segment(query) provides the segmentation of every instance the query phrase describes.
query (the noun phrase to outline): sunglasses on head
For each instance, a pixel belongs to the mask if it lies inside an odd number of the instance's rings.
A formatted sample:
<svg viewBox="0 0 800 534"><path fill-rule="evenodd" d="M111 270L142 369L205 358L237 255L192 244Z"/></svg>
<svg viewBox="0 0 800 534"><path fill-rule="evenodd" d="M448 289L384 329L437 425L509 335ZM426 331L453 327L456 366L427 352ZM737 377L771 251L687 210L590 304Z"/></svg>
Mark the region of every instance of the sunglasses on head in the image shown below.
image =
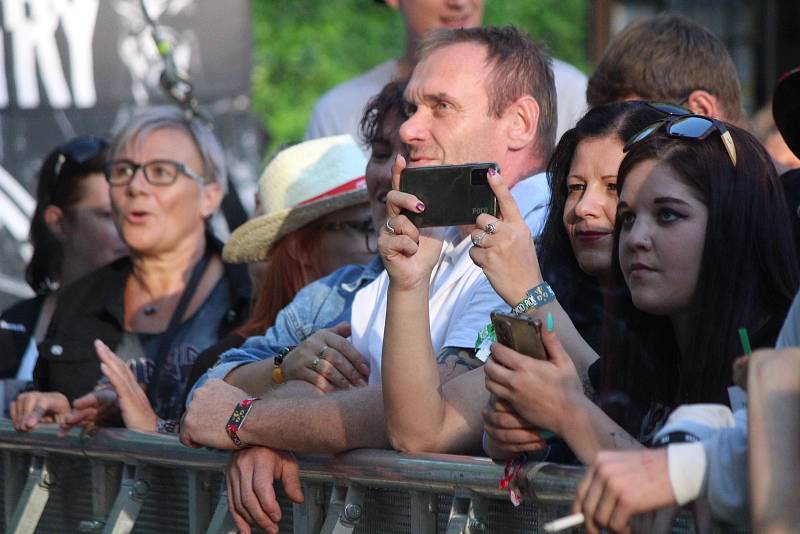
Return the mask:
<svg viewBox="0 0 800 534"><path fill-rule="evenodd" d="M670 115L668 117L650 125L629 139L622 150L627 152L636 145L646 140L656 133L663 129L668 137L680 139L690 139L700 141L704 140L710 135L715 132L719 133L721 140L734 167L736 166L737 158L736 149L731 135L726 126L721 122L708 117L692 114L679 106L657 103L648 103L653 107Z"/></svg>
<svg viewBox="0 0 800 534"><path fill-rule="evenodd" d="M79 165L84 165L101 155L108 148L108 143L102 138L91 136L83 136L74 138L58 147L57 151L58 155L54 168L54 174L57 178L67 160Z"/></svg>

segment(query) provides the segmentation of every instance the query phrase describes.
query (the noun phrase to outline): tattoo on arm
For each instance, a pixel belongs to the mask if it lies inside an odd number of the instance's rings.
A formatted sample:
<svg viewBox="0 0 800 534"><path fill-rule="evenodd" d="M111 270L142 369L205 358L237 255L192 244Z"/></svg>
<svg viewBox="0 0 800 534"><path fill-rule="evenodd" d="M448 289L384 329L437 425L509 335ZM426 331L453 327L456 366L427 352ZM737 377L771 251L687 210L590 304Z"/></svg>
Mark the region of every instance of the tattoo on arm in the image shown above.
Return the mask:
<svg viewBox="0 0 800 534"><path fill-rule="evenodd" d="M437 356L437 360L441 381L443 383L463 373L481 366L483 362L475 357L476 352L474 349L458 347L443 347Z"/></svg>

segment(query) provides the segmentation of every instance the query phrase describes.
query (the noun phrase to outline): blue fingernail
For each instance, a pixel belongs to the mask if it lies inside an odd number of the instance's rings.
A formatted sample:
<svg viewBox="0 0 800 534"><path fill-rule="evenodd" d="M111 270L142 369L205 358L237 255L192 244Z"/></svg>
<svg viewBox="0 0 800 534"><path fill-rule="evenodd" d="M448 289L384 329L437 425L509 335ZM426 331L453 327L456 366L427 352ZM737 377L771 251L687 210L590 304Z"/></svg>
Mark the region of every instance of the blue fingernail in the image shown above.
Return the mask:
<svg viewBox="0 0 800 534"><path fill-rule="evenodd" d="M548 332L552 332L554 329L554 320L551 312L548 312L546 318L546 328Z"/></svg>

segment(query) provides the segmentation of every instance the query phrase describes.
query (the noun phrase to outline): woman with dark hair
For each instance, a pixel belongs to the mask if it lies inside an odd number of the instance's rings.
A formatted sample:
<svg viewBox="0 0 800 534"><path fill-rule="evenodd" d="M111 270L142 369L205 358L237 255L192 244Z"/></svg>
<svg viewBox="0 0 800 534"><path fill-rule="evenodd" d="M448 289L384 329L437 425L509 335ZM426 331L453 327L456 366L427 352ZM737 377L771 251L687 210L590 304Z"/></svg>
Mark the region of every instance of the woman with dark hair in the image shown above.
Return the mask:
<svg viewBox="0 0 800 534"><path fill-rule="evenodd" d="M775 170L760 143L743 130L701 116L683 116L656 123L633 138L619 172L620 199L615 227L609 306L611 318L606 321L600 392L603 397L621 399L611 418L584 396L574 366L554 335L551 319L543 336L550 360L537 361L495 344L492 358L485 367L487 389L511 405L527 423L557 432L584 463L591 463L600 449L635 448L648 441L677 404L710 402L728 403L728 387L732 385L731 363L742 352L737 329L747 327L754 347L772 346L799 282L786 204Z"/></svg>
<svg viewBox="0 0 800 534"><path fill-rule="evenodd" d="M600 352L603 299L601 289L607 285L611 267L613 230L618 198L617 171L624 155L622 149L625 141L650 124L664 117L664 111L657 105L634 101L612 103L591 109L574 127L562 136L548 164L551 196L548 214L537 249L541 268L542 279L548 281L565 312L583 338L596 352Z"/></svg>
<svg viewBox="0 0 800 534"><path fill-rule="evenodd" d="M99 267L128 253L112 221L108 186L102 173L106 158L107 142L99 137L83 136L73 138L50 152L43 162L37 177L36 207L31 220L30 237L33 253L26 269L26 280L37 296L16 304L5 311L0 318L0 378L15 378L30 381L38 355L36 344L42 341L57 303L59 290Z"/></svg>

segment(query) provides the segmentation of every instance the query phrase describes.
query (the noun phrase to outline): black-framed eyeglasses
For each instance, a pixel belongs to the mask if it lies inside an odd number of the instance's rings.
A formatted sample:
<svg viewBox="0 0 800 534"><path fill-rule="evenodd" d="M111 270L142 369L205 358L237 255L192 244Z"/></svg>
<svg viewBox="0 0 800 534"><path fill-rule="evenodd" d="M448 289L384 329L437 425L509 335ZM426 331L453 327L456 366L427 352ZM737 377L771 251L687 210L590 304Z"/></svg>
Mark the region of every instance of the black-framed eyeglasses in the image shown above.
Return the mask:
<svg viewBox="0 0 800 534"><path fill-rule="evenodd" d="M108 162L104 170L108 183L112 186L124 186L130 183L138 170L142 169L146 181L155 186L169 186L177 180L179 174L182 173L201 184L207 182L204 178L182 163L167 159L153 160L139 165L129 160L120 159Z"/></svg>
<svg viewBox="0 0 800 534"><path fill-rule="evenodd" d="M734 167L736 166L737 158L736 149L731 134L723 123L712 118L693 114L675 114L663 120L653 123L629 139L623 148L623 152L627 152L633 147L649 138L663 127L667 136L680 139L690 139L702 141L715 132L719 133L723 144Z"/></svg>
<svg viewBox="0 0 800 534"><path fill-rule="evenodd" d="M92 136L80 136L72 139L63 144L56 149L58 155L55 161L53 171L54 176L58 178L65 163L68 161L78 165L85 165L103 154L108 147L108 143L103 138Z"/></svg>
<svg viewBox="0 0 800 534"><path fill-rule="evenodd" d="M332 221L323 223L320 228L324 231L334 232L346 230L351 230L364 235L366 248L369 253L374 254L378 253L377 244L378 236L373 224L372 218L358 221L356 220Z"/></svg>

